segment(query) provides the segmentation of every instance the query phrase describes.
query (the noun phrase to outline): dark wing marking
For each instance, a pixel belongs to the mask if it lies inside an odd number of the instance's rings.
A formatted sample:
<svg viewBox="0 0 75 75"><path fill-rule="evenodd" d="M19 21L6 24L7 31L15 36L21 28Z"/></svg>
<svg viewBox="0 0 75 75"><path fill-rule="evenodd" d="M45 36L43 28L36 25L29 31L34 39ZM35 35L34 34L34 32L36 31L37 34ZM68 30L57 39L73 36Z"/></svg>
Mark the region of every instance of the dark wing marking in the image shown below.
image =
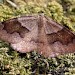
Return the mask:
<svg viewBox="0 0 75 75"><path fill-rule="evenodd" d="M48 41L50 45L52 45L53 48L53 50L55 52L56 55L66 54L67 53L75 52L75 35L69 30L67 28L63 28L63 29L54 34L56 34L56 36L55 35L53 35L53 33L51 35L47 35L48 36ZM57 38L56 39L54 38L52 40L54 40L54 41L50 42L51 39L51 35L52 35ZM50 39L50 40L49 39ZM55 39L55 40L54 39ZM55 41L55 42L54 41Z"/></svg>
<svg viewBox="0 0 75 75"><path fill-rule="evenodd" d="M23 37L23 32L24 34L29 32L29 30L25 27L21 26L21 23L16 19L18 18L13 18L15 19L8 20L1 23L5 26L4 27L3 29L7 31L7 33L10 33L11 34L16 32L20 34L21 37Z"/></svg>

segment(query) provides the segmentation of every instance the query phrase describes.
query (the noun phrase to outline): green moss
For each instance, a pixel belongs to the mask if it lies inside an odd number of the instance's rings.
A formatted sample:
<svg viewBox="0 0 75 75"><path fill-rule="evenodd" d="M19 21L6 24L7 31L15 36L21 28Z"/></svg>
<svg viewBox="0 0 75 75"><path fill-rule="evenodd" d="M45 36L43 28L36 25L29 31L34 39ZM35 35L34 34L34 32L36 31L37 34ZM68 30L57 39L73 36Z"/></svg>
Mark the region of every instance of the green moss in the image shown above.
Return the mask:
<svg viewBox="0 0 75 75"><path fill-rule="evenodd" d="M45 58L42 56L41 56L34 51L34 52L23 54L19 53L15 51L11 48L10 47L8 44L2 41L0 41L0 75L30 75L34 73L36 75L40 75L38 74L42 73L46 75L48 74L55 75L71 75L75 74L75 54L71 54L55 57L57 58ZM63 0L63 1L62 3L62 0L58 1L60 0L47 0L49 1L45 0L41 1L42 0L14 0L14 3L17 4L18 8L15 8L6 2L4 4L0 4L0 21L1 21L11 18L16 17L21 15L32 14L44 13L46 15L52 18L59 23L69 26L74 32L75 30L75 7L74 3L75 5L75 0ZM63 4L64 2L64 5L69 6L67 7L63 8ZM66 8L67 10L64 9Z"/></svg>

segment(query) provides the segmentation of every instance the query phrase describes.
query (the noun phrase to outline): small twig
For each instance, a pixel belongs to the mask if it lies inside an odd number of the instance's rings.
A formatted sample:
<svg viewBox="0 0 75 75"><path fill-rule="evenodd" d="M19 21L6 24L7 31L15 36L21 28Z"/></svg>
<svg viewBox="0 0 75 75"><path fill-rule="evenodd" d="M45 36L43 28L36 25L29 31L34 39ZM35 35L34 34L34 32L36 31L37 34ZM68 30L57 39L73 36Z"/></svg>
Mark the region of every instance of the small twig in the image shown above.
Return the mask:
<svg viewBox="0 0 75 75"><path fill-rule="evenodd" d="M18 6L13 2L9 0L6 0L7 4L8 3L15 8L18 8Z"/></svg>

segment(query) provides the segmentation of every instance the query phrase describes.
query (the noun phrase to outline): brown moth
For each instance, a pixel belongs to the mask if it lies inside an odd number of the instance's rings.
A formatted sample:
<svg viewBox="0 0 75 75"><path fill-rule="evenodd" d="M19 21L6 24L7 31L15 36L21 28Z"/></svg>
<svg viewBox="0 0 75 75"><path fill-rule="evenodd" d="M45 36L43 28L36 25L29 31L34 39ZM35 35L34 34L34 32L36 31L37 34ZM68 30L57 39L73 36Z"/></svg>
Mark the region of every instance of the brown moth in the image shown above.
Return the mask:
<svg viewBox="0 0 75 75"><path fill-rule="evenodd" d="M55 22L51 19L46 16L45 17L42 13L41 15L35 15L27 16L23 16L16 18L11 19L0 23L0 39L1 39L9 43L10 43L10 45L13 49L18 51L22 53L30 52L34 50L35 50L39 53L45 56L46 57L54 57L58 55L69 53L75 52L75 33L74 33L70 30L64 26L59 24Z"/></svg>

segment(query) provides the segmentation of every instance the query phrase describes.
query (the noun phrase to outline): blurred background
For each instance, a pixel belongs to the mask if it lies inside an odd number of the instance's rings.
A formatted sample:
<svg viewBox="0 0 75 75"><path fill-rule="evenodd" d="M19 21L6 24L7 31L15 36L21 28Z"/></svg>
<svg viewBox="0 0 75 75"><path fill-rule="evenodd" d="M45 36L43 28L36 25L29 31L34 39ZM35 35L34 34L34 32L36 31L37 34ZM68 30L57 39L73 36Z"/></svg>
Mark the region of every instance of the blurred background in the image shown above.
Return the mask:
<svg viewBox="0 0 75 75"><path fill-rule="evenodd" d="M45 58L42 56L41 56L34 51L35 52L26 53L22 54L13 50L7 43L1 40L0 41L0 75L41 75L39 74L46 75L75 75L75 53L68 54L66 55L62 55L55 58ZM36 14L43 13L51 18L57 22L66 26L73 31L75 31L75 0L0 0L0 20L1 22L11 18L13 18L24 15L32 14Z"/></svg>

